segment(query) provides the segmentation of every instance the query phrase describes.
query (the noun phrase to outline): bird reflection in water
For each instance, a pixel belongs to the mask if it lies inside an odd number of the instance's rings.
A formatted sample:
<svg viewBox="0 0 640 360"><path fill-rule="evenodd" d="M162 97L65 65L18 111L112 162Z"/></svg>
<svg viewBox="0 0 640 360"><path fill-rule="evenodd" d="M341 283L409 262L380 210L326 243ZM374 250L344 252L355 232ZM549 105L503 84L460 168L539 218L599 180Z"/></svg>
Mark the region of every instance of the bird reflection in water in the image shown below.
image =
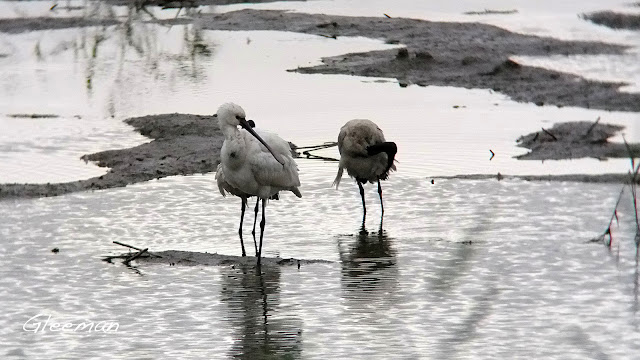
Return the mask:
<svg viewBox="0 0 640 360"><path fill-rule="evenodd" d="M222 301L228 308L227 319L234 329L234 343L230 351L230 357L238 359L289 358L299 358L302 350L301 336L302 322L299 318L289 315L282 315L276 310L279 304L281 272L279 266L271 267L263 273L257 274L253 266L234 265L236 266L223 274Z"/></svg>
<svg viewBox="0 0 640 360"><path fill-rule="evenodd" d="M393 240L382 227L382 222L377 232L369 232L363 223L358 233L353 236L341 237L338 242L340 259L342 264L342 289L348 292L350 297L357 297L361 295L368 298L376 292L388 293L398 286L398 274L396 252L392 247ZM347 244L354 238L356 240L351 244Z"/></svg>

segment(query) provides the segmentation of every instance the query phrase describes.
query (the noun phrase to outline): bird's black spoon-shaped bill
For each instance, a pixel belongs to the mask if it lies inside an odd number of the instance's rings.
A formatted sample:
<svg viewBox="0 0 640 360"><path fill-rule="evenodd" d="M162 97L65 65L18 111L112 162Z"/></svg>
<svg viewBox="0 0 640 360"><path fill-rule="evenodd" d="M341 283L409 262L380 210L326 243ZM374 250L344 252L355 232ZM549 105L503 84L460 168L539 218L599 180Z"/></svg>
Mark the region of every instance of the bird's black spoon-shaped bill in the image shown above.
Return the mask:
<svg viewBox="0 0 640 360"><path fill-rule="evenodd" d="M250 125L248 121L244 118L239 118L240 125L247 131L263 144L279 163L284 166L284 160L277 154L274 151L254 130Z"/></svg>

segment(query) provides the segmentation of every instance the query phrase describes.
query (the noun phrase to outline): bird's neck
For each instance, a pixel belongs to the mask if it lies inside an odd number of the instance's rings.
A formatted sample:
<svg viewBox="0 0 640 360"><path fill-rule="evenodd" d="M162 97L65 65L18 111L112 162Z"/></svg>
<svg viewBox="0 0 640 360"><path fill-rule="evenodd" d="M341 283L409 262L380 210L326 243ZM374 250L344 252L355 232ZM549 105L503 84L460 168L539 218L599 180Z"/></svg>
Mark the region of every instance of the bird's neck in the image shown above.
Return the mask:
<svg viewBox="0 0 640 360"><path fill-rule="evenodd" d="M236 126L226 125L221 127L221 130L225 138L225 139L232 140L236 139L240 136L240 132Z"/></svg>

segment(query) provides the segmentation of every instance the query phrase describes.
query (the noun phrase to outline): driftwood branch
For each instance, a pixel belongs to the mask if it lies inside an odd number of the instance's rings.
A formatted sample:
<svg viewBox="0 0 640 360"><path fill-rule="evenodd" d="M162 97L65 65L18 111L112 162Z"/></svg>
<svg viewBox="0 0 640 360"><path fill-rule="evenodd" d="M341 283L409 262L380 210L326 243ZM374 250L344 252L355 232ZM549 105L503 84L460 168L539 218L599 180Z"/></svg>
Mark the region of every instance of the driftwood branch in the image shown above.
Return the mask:
<svg viewBox="0 0 640 360"><path fill-rule="evenodd" d="M337 146L337 142L327 142L327 143L319 145L299 147L295 149L298 150L305 149L309 149L302 152L302 155L304 155L309 159L318 159L326 161L339 161L338 159L311 154L311 151L313 151L330 148L336 146Z"/></svg>
<svg viewBox="0 0 640 360"><path fill-rule="evenodd" d="M130 245L117 241L113 241L113 243L126 247L139 251L142 251L143 249ZM153 257L162 258L162 256L153 254L152 253L148 253L149 255Z"/></svg>
<svg viewBox="0 0 640 360"><path fill-rule="evenodd" d="M124 261L122 262L126 265L129 265L130 262L140 257L140 256L148 251L148 248L146 248L131 256Z"/></svg>

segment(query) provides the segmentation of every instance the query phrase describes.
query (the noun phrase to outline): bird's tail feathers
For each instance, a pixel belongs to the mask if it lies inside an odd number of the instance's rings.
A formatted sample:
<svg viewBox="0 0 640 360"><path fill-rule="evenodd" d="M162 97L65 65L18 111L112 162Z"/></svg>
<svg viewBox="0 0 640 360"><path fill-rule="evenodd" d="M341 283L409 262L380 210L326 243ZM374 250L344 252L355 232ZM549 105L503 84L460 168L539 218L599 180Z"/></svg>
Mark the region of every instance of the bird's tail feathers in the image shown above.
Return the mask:
<svg viewBox="0 0 640 360"><path fill-rule="evenodd" d="M332 185L336 187L337 190L338 188L339 184L341 180L343 173L344 169L341 164L339 167L339 169L337 175Z"/></svg>

